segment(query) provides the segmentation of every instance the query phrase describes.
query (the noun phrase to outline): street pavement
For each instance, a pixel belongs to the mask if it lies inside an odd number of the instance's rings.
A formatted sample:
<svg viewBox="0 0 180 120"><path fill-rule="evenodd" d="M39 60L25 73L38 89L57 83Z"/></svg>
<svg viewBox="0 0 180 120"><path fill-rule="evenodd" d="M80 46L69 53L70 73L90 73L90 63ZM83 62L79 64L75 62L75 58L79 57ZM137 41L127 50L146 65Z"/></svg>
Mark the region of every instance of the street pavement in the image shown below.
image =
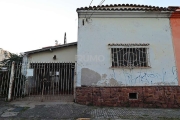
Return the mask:
<svg viewBox="0 0 180 120"><path fill-rule="evenodd" d="M90 106L80 105L75 103L69 102L60 102L56 101L50 102L38 102L26 101L22 101L4 102L0 101L0 120L52 120L180 120L180 109L170 109L140 108L132 108L112 107L102 107Z"/></svg>

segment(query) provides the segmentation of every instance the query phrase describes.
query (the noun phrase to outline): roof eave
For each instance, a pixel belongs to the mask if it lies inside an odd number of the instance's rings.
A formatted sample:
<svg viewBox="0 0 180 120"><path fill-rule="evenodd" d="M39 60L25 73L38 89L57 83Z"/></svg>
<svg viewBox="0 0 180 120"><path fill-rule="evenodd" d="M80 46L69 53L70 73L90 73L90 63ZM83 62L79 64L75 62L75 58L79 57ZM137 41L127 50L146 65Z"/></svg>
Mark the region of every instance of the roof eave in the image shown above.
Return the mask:
<svg viewBox="0 0 180 120"><path fill-rule="evenodd" d="M79 11L78 13L78 17L81 18L89 18L87 17L94 18L169 18L172 12L173 11Z"/></svg>
<svg viewBox="0 0 180 120"><path fill-rule="evenodd" d="M25 52L24 52L26 55L29 54L27 55L35 53L42 52L55 49L60 48L71 46L77 45L77 42L72 42L74 43L69 43L61 45L54 46L46 48L34 50Z"/></svg>

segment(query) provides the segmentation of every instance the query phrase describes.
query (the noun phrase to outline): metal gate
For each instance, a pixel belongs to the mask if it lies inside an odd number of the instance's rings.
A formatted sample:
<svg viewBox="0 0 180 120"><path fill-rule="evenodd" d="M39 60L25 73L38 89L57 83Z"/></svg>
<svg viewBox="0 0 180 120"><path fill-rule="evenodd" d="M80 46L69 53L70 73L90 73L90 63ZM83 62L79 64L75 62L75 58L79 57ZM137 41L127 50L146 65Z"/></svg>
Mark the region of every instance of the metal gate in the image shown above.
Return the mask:
<svg viewBox="0 0 180 120"><path fill-rule="evenodd" d="M0 98L6 100L8 96L9 88L9 83L10 79L11 69L12 63L8 63L10 64L3 65L0 70Z"/></svg>
<svg viewBox="0 0 180 120"><path fill-rule="evenodd" d="M26 89L26 95L29 97L26 97L27 99L32 100L42 100L40 101L49 100L54 100L73 101L74 99L74 75L75 63L30 63L30 69L27 70L27 76Z"/></svg>
<svg viewBox="0 0 180 120"><path fill-rule="evenodd" d="M6 63L1 69L0 74L0 97L4 99L6 101L8 100L9 101L13 99L20 98L24 97L24 85L26 78L22 73L22 63L20 62L8 62L10 63Z"/></svg>
<svg viewBox="0 0 180 120"><path fill-rule="evenodd" d="M74 100L74 77L75 63L30 63L29 66L27 64L23 64L20 62L13 62L3 66L3 68L6 68L0 71L0 98L3 98L2 97L6 100L33 100L38 101L51 100L72 101Z"/></svg>

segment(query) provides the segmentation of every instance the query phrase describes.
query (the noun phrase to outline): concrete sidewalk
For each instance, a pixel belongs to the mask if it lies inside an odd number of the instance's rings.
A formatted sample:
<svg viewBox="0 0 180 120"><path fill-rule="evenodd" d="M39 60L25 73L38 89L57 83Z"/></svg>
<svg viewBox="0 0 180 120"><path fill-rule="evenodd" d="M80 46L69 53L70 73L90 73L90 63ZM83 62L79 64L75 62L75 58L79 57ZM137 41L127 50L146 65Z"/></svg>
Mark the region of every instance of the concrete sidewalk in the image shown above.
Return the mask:
<svg viewBox="0 0 180 120"><path fill-rule="evenodd" d="M89 118L92 120L100 120L98 119L107 120L129 120L127 119L134 120L180 120L180 109L155 109L135 108L129 108L109 107L100 107L90 106L80 105L75 103L69 102L60 102L56 101L50 102L41 102L21 101L18 101L9 103L5 102L0 102L0 120L12 120L20 120L29 119L29 120L33 119L44 120L48 120L57 119L57 120L61 119L76 120L76 119L83 120L89 120L87 119L79 119L82 118Z"/></svg>

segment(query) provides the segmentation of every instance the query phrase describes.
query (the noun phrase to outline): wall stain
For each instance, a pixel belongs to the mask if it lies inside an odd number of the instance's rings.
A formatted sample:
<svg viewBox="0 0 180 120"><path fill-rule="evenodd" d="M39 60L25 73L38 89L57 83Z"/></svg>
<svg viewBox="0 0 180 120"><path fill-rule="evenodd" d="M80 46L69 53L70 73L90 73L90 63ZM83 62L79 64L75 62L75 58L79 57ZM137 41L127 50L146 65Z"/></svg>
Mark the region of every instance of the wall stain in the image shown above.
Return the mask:
<svg viewBox="0 0 180 120"><path fill-rule="evenodd" d="M102 74L102 79L106 79L107 75L108 74Z"/></svg>
<svg viewBox="0 0 180 120"><path fill-rule="evenodd" d="M113 78L112 77L109 81L109 85L112 86L119 86L119 83L117 82L118 81Z"/></svg>
<svg viewBox="0 0 180 120"><path fill-rule="evenodd" d="M177 74L177 70L175 66L173 66L170 71L166 71L163 67L162 72L158 73L154 72L140 71L136 73L133 73L133 70L127 70L123 69L123 71L125 83L123 83L118 79L117 81L116 77L115 70L112 70L112 74L106 75L108 74L103 74L101 75L95 71L92 70L88 68L82 68L81 71L81 85L90 86L126 86L130 85L131 86L135 86L139 84L142 85L176 85L176 81L178 81ZM171 78L167 78L167 75L171 75L172 77L171 82L169 79Z"/></svg>
<svg viewBox="0 0 180 120"><path fill-rule="evenodd" d="M94 71L89 69L90 68L82 68L81 71L81 85L91 86L92 85L96 85L99 80L101 80L101 75L98 73Z"/></svg>
<svg viewBox="0 0 180 120"><path fill-rule="evenodd" d="M100 86L125 86L121 83L123 82L119 82L111 76L111 78L107 78L107 74L102 74L101 80L99 81L98 81L97 85Z"/></svg>

